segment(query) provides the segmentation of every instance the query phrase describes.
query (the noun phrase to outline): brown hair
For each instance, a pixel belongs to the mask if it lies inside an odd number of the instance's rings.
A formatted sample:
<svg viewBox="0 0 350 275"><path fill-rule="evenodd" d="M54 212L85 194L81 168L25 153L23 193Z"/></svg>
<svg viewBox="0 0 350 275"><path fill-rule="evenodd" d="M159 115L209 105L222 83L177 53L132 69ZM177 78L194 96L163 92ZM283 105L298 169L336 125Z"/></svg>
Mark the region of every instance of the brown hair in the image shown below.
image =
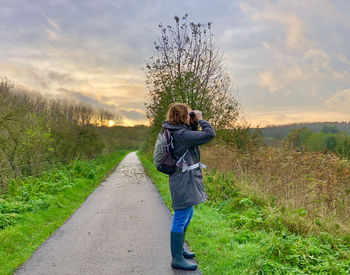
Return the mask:
<svg viewBox="0 0 350 275"><path fill-rule="evenodd" d="M166 116L166 120L175 125L185 124L187 121L189 111L190 107L186 104L182 103L175 103L177 102L173 103L169 106Z"/></svg>

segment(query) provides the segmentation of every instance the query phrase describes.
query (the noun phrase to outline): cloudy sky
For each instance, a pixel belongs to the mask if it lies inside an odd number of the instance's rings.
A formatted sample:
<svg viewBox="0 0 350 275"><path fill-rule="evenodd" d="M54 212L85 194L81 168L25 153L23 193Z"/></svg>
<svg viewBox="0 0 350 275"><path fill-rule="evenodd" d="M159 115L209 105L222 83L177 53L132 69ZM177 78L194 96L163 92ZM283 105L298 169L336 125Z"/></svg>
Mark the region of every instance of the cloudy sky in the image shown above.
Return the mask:
<svg viewBox="0 0 350 275"><path fill-rule="evenodd" d="M173 15L183 16L187 12L189 21L204 23L211 21L216 46L223 52L228 71L239 90L239 100L243 107L243 115L253 126L311 121L350 121L350 1L346 0L274 0L238 1L150 0L130 1L112 0L0 0L0 77L6 76L21 87L60 97L67 97L120 112L124 117L125 125L146 123L144 103L147 95L143 65L154 52L154 42L160 34L158 24L174 24Z"/></svg>

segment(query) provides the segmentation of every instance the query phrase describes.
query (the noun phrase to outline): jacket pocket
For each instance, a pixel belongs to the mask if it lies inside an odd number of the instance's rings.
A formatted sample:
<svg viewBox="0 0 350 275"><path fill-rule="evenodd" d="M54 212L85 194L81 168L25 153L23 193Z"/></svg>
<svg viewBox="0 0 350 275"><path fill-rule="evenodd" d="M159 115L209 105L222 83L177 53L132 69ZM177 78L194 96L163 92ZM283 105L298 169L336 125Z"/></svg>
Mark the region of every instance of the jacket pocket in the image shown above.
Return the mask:
<svg viewBox="0 0 350 275"><path fill-rule="evenodd" d="M193 170L195 182L199 191L201 192L205 192L203 181L203 179L202 172L200 168L197 168Z"/></svg>
<svg viewBox="0 0 350 275"><path fill-rule="evenodd" d="M195 169L194 168L193 173L196 179L198 179L202 180L202 172L200 168L199 167Z"/></svg>

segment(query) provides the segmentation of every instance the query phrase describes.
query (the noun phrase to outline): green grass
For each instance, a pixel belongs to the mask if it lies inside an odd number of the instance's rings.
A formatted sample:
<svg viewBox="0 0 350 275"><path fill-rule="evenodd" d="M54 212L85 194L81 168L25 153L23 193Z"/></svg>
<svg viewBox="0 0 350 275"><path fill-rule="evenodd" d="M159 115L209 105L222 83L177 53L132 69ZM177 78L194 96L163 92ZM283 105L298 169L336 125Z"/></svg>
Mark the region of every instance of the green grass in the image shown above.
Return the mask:
<svg viewBox="0 0 350 275"><path fill-rule="evenodd" d="M107 175L112 172L129 151L119 151L106 155L100 156L93 160L89 161L76 161L70 165L66 166L62 165L56 169L51 170L45 173L39 178L29 177L23 180L13 180L10 186L9 193L0 197L0 274L12 274L20 265L26 261L37 248L65 222L96 188Z"/></svg>
<svg viewBox="0 0 350 275"><path fill-rule="evenodd" d="M350 247L349 242L331 236L325 233L305 236L289 232L285 225L286 218L291 224L296 217L287 212L282 212L278 209L270 208L267 203L258 198L243 193L236 187L234 175L230 174L226 175L215 173L205 173L204 177L206 189L209 197L208 201L195 207L194 215L186 235L187 241L192 250L196 253L196 259L203 274L350 274ZM171 207L171 199L168 184L168 176L157 171L152 162L147 156L138 152L141 161L163 198L167 206ZM296 215L304 216L302 211Z"/></svg>

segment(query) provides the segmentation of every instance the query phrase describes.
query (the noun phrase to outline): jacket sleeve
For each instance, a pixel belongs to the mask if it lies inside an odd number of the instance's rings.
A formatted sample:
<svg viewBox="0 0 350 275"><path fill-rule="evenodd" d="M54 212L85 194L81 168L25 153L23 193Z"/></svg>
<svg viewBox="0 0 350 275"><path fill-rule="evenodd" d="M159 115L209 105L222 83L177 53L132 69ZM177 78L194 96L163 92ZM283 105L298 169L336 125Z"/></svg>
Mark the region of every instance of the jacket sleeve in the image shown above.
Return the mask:
<svg viewBox="0 0 350 275"><path fill-rule="evenodd" d="M197 131L198 129L198 124L200 124L196 121L194 121L194 122L190 124L191 130L193 131Z"/></svg>
<svg viewBox="0 0 350 275"><path fill-rule="evenodd" d="M187 130L183 132L181 137L182 143L186 148L188 148L198 146L208 142L211 140L215 137L215 132L211 125L206 121L204 120L200 120L199 123L202 129L202 131L195 131Z"/></svg>

